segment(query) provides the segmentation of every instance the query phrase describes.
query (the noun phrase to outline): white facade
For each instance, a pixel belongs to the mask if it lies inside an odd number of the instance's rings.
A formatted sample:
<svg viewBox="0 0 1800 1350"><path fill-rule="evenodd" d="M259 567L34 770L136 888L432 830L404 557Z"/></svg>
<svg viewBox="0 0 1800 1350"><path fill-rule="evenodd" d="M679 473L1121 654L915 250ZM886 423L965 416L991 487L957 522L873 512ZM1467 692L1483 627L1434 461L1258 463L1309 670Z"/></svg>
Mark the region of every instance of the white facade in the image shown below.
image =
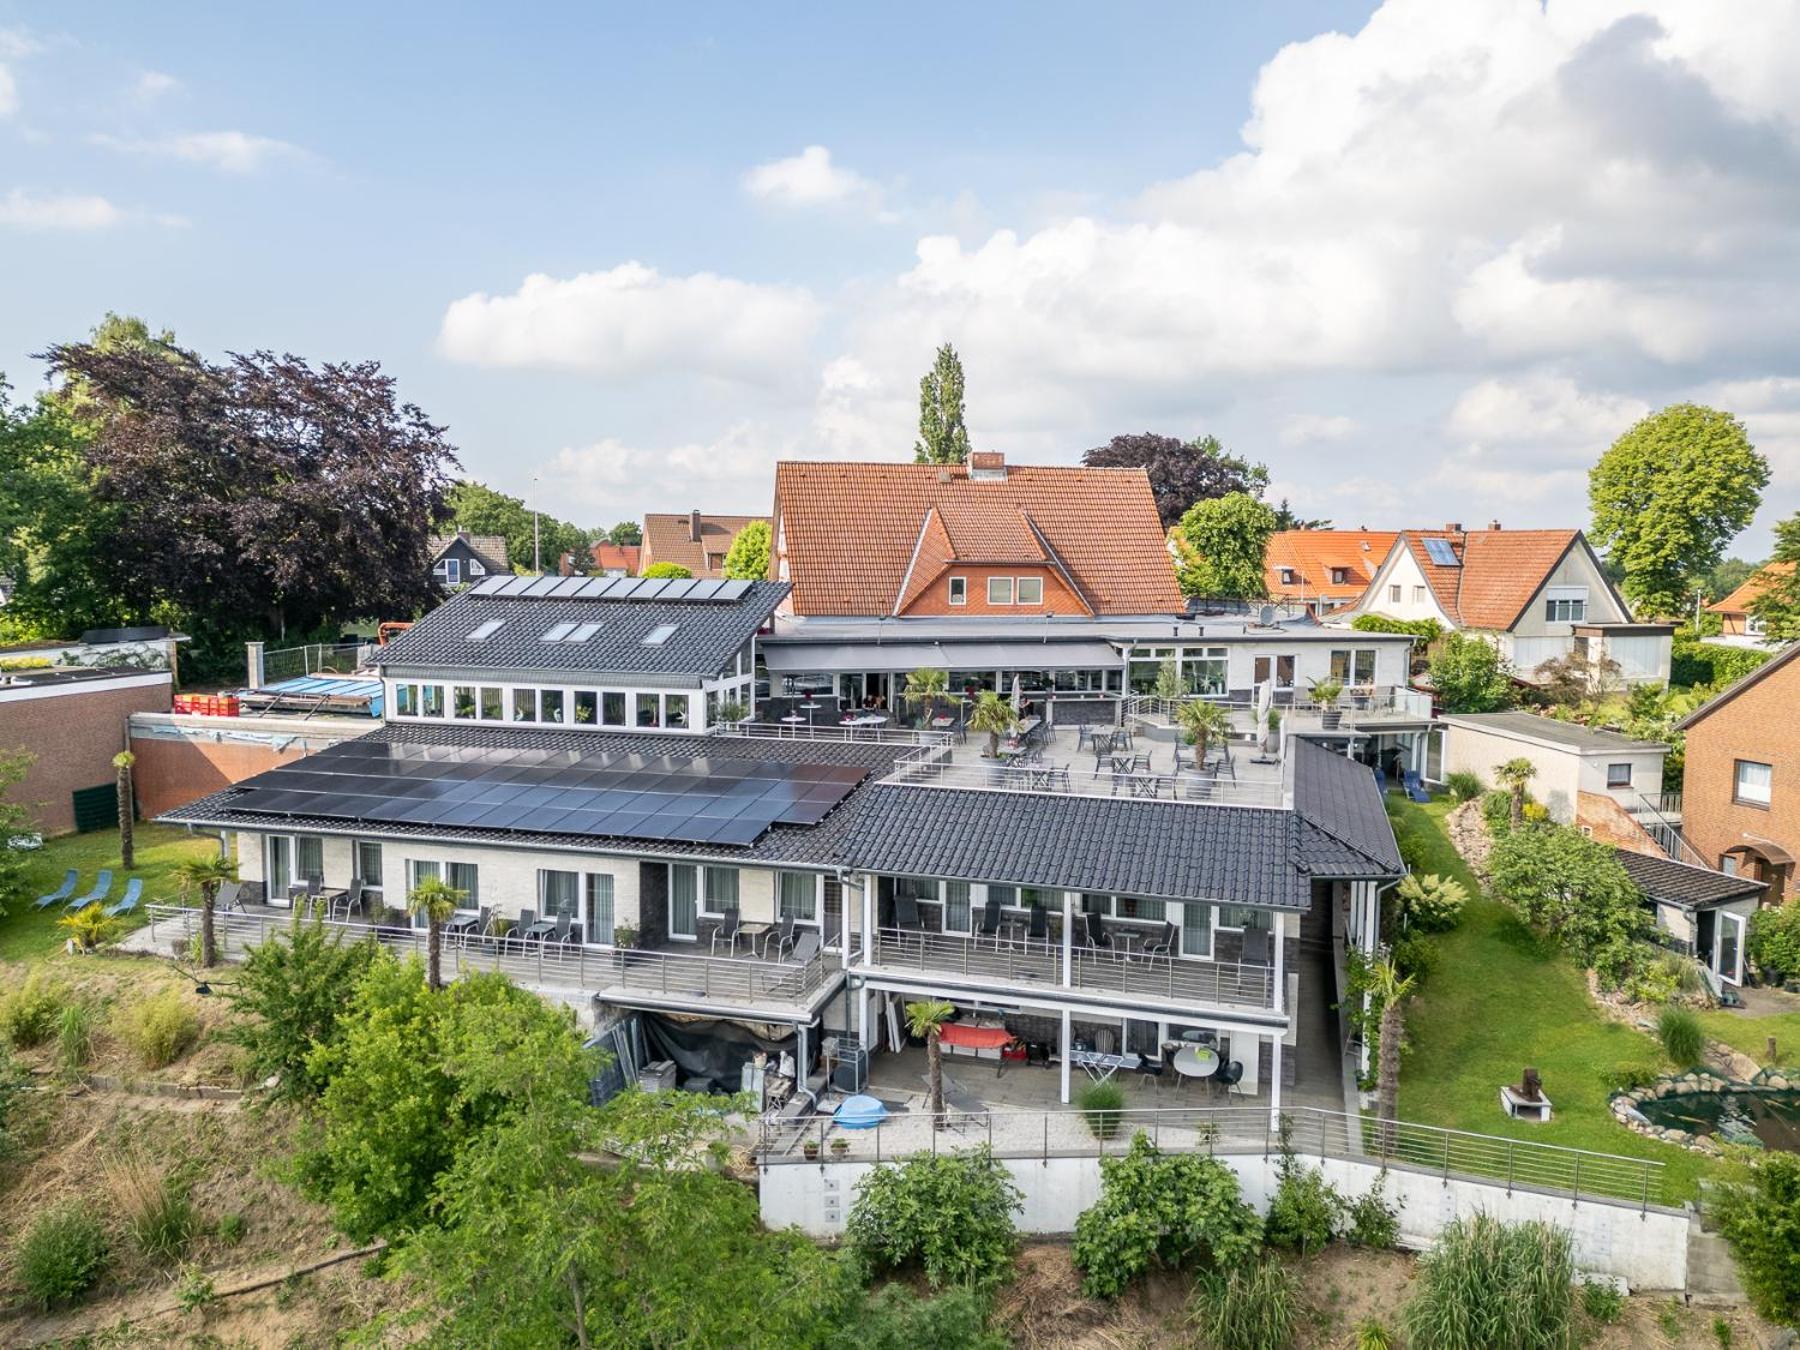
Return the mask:
<svg viewBox="0 0 1800 1350"><path fill-rule="evenodd" d="M1413 554L1403 541L1397 541L1360 602L1346 618L1362 614L1377 614L1404 621L1433 620L1448 630L1458 627L1438 602Z"/></svg>
<svg viewBox="0 0 1800 1350"><path fill-rule="evenodd" d="M1528 759L1537 770L1528 787L1533 798L1543 804L1557 823L1571 824L1577 816L1580 792L1610 796L1622 809L1631 810L1643 795L1654 797L1662 791L1662 767L1667 747L1645 748L1643 743L1601 732L1588 733L1597 743L1584 749L1482 723L1478 718L1443 717L1445 729L1444 771L1475 773L1489 789L1498 785L1497 766L1516 758ZM1609 739L1617 743L1610 748L1603 743Z"/></svg>

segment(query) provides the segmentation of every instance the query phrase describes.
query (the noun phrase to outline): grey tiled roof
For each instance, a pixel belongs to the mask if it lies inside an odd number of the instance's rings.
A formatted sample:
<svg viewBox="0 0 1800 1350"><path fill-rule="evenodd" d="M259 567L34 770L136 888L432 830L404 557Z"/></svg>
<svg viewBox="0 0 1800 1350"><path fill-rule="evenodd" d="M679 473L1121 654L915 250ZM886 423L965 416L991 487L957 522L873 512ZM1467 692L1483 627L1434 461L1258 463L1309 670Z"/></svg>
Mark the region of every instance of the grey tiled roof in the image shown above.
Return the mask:
<svg viewBox="0 0 1800 1350"><path fill-rule="evenodd" d="M1766 884L1754 878L1730 875L1660 857L1615 848L1616 856L1639 889L1652 899L1686 908L1693 908L1761 895Z"/></svg>
<svg viewBox="0 0 1800 1350"><path fill-rule="evenodd" d="M444 603L379 651L375 662L385 667L441 669L446 675L459 670L566 670L597 674L715 675L758 630L788 590L786 583L756 581L736 602L685 602L529 599L490 596L466 592ZM542 641L543 634L557 623L600 623L600 630L587 642ZM663 625L674 625L675 631L662 645L646 646L643 638ZM484 640L471 641L469 637L483 622L499 620L502 625Z"/></svg>
<svg viewBox="0 0 1800 1350"><path fill-rule="evenodd" d="M1373 773L1364 765L1301 737L1290 741L1290 752L1294 759L1294 803L1301 817L1310 825L1357 854L1381 874L1398 875L1406 871Z"/></svg>
<svg viewBox="0 0 1800 1350"><path fill-rule="evenodd" d="M743 863L830 868L840 862L841 842L870 787L858 787L817 826L775 824L751 845L738 847L612 837L537 834L527 830L502 830L392 822L356 823L345 819L261 814L236 809L233 803L258 783L254 777L157 817L164 822L221 828L422 839L515 847L582 851L676 860L701 858ZM484 748L586 750L596 755L630 753L648 756L697 756L858 765L871 770L867 783L891 770L896 755L905 747L883 744L666 735L395 724L369 734L368 741Z"/></svg>

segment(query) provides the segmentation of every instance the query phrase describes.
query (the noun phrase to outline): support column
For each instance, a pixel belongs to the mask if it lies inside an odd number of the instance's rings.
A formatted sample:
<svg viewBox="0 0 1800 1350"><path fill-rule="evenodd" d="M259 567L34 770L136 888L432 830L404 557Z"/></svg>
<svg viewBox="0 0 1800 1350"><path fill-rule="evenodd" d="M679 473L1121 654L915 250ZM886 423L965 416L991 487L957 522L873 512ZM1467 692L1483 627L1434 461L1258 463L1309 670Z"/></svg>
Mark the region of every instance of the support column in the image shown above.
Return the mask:
<svg viewBox="0 0 1800 1350"><path fill-rule="evenodd" d="M1273 1009L1278 1012L1287 1011L1286 999L1285 956L1284 957L1286 914L1277 911L1273 918Z"/></svg>
<svg viewBox="0 0 1800 1350"><path fill-rule="evenodd" d="M856 1011L859 1042L865 1050L872 1050L875 1045L870 1033L870 994L866 985L855 990Z"/></svg>
<svg viewBox="0 0 1800 1350"><path fill-rule="evenodd" d="M1060 1100L1065 1106L1071 1101L1070 1080L1072 1043L1071 1012L1066 1007L1061 1014L1060 1096Z"/></svg>
<svg viewBox="0 0 1800 1350"><path fill-rule="evenodd" d="M246 644L247 652L247 687L254 690L262 687L265 681L264 661L265 645L264 641L251 641Z"/></svg>
<svg viewBox="0 0 1800 1350"><path fill-rule="evenodd" d="M1271 1037L1272 1045L1270 1094L1270 1129L1278 1131L1281 1101L1283 1038L1280 1034Z"/></svg>
<svg viewBox="0 0 1800 1350"><path fill-rule="evenodd" d="M808 1028L803 1024L796 1024L796 1070L799 1086L804 1087L809 1076L808 1045Z"/></svg>
<svg viewBox="0 0 1800 1350"><path fill-rule="evenodd" d="M1063 897L1062 932L1061 936L1062 956L1061 984L1065 987L1070 987L1072 982L1073 914L1073 892L1065 891ZM1066 1037L1068 1019L1065 1013L1064 1025ZM1067 1100L1065 1080L1065 1101Z"/></svg>
<svg viewBox="0 0 1800 1350"><path fill-rule="evenodd" d="M873 964L873 934L874 900L876 889L876 879L871 875L865 874L863 878L861 914L861 934L863 959L865 964Z"/></svg>

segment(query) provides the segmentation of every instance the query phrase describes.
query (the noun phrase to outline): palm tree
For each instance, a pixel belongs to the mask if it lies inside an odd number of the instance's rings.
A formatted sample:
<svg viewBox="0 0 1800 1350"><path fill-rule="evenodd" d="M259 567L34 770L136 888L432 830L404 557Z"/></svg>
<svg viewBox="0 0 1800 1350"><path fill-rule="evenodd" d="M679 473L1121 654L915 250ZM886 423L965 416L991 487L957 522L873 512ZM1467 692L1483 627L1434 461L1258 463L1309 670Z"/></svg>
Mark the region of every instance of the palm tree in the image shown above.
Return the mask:
<svg viewBox="0 0 1800 1350"><path fill-rule="evenodd" d="M1204 761L1210 741L1215 738L1223 740L1229 736L1232 724L1229 712L1224 706L1205 699L1196 699L1183 704L1178 714L1179 720L1191 743L1196 745L1196 761Z"/></svg>
<svg viewBox="0 0 1800 1350"><path fill-rule="evenodd" d="M926 667L913 670L908 673L901 697L905 702L925 705L924 717L928 720L934 716L939 701L948 694L948 671Z"/></svg>
<svg viewBox="0 0 1800 1350"><path fill-rule="evenodd" d="M1413 976L1401 977L1390 959L1374 963L1370 971L1369 993L1381 1003L1378 1040L1377 1116L1384 1122L1382 1137L1384 1154L1392 1150L1394 1139L1393 1121L1397 1120L1397 1101L1400 1058L1404 1032L1403 1003L1413 990L1415 981Z"/></svg>
<svg viewBox="0 0 1800 1350"><path fill-rule="evenodd" d="M971 730L989 735L989 743L985 757L997 759L1000 735L1010 732L1018 726L1020 719L1018 712L1009 701L994 691L983 691L978 695L974 709L968 718L967 725Z"/></svg>
<svg viewBox="0 0 1800 1350"><path fill-rule="evenodd" d="M950 1003L939 1000L906 1003L905 1010L910 1035L925 1039L927 1046L929 1104L935 1129L941 1126L944 1114L942 1063L940 1037L941 1026L955 1013Z"/></svg>
<svg viewBox="0 0 1800 1350"><path fill-rule="evenodd" d="M132 769L136 756L128 750L113 756L112 763L116 771L117 810L120 839L122 868L127 871L134 870L134 798L132 780Z"/></svg>
<svg viewBox="0 0 1800 1350"><path fill-rule="evenodd" d="M214 910L219 889L225 882L238 880L238 866L235 860L221 853L187 860L178 866L175 873L184 897L198 894L201 904L201 966L209 968L217 963L217 951L214 924Z"/></svg>
<svg viewBox="0 0 1800 1350"><path fill-rule="evenodd" d="M1511 796L1509 819L1511 828L1515 830L1520 828L1523 823L1528 781L1535 776L1536 768L1532 761L1523 757L1517 757L1500 764L1495 771L1497 776L1509 789Z"/></svg>
<svg viewBox="0 0 1800 1350"><path fill-rule="evenodd" d="M407 894L409 912L426 916L428 931L427 972L429 986L433 991L441 989L441 947L442 927L454 914L467 892L451 886L439 877L427 875Z"/></svg>

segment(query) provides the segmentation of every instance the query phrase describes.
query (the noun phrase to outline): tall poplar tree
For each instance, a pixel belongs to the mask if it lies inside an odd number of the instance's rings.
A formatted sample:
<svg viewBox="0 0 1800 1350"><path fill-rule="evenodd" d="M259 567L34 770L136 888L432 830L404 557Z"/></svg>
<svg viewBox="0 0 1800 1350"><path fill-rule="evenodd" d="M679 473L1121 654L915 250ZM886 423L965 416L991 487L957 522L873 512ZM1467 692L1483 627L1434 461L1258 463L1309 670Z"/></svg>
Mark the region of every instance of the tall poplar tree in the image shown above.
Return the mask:
<svg viewBox="0 0 1800 1350"><path fill-rule="evenodd" d="M915 463L965 464L971 449L965 422L964 397L965 380L962 365L952 345L947 343L938 348L932 368L921 378L919 436L915 444Z"/></svg>

